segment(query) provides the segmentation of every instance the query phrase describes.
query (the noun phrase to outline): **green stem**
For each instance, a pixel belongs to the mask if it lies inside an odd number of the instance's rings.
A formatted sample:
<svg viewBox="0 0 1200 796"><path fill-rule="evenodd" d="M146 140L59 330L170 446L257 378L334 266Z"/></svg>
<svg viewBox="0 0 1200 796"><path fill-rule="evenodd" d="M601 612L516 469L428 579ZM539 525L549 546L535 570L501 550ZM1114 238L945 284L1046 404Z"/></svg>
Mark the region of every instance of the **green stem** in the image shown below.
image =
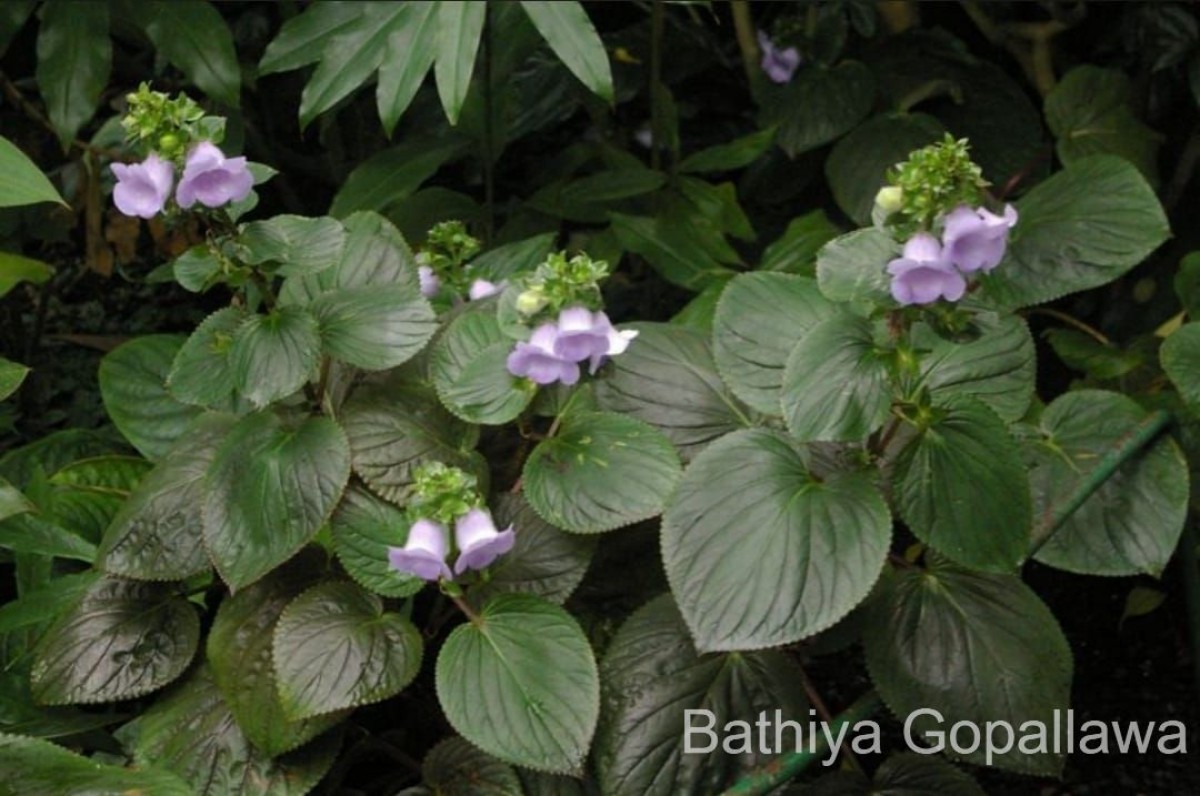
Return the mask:
<svg viewBox="0 0 1200 796"><path fill-rule="evenodd" d="M650 92L651 128L652 132L651 167L656 171L661 168L661 148L665 140L664 122L661 109L655 99L661 79L662 65L662 42L665 24L665 14L663 0L654 0L651 20L652 24Z"/></svg>
<svg viewBox="0 0 1200 796"><path fill-rule="evenodd" d="M1199 542L1193 522L1189 520L1185 525L1179 544L1179 561L1182 571L1195 682L1198 697L1200 695L1200 562L1197 557L1197 546Z"/></svg>
<svg viewBox="0 0 1200 796"><path fill-rule="evenodd" d="M1166 411L1157 410L1142 421L1115 447L1102 456L1085 480L1079 484L1066 501L1055 508L1040 534L1032 544L1028 555L1031 559L1078 508L1089 498L1114 474L1117 469L1136 455L1170 425L1172 418Z"/></svg>
<svg viewBox="0 0 1200 796"><path fill-rule="evenodd" d="M808 750L784 754L761 767L749 772L724 792L723 796L758 796L769 793L788 782L828 751L828 745L823 732ZM875 692L867 692L833 720L828 729L830 735L837 737L843 726L852 725L873 715L882 704Z"/></svg>
<svg viewBox="0 0 1200 796"><path fill-rule="evenodd" d="M492 26L489 19L485 19L483 35L483 51L484 133L483 149L485 201L485 243L490 245L494 237L495 221L495 169L494 165L495 153L493 114L493 96L492 75L493 49Z"/></svg>
<svg viewBox="0 0 1200 796"><path fill-rule="evenodd" d="M760 54L756 37L756 32L751 13L748 0L732 0L731 5L732 17L743 66L748 81L752 87L758 79Z"/></svg>

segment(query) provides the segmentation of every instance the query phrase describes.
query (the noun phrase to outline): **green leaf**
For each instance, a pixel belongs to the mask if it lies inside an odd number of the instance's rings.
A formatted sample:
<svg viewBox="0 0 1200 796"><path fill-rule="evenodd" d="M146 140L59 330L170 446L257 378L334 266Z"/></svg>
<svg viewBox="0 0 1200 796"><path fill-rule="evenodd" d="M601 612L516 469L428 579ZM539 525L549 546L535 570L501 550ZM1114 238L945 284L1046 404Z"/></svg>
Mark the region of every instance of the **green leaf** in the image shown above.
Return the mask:
<svg viewBox="0 0 1200 796"><path fill-rule="evenodd" d="M486 754L458 736L442 739L427 755L421 765L424 782L439 796L527 796L520 780L512 767Z"/></svg>
<svg viewBox="0 0 1200 796"><path fill-rule="evenodd" d="M940 140L944 132L943 126L933 117L919 113L907 114L886 114L873 117L842 138L833 148L825 163L825 172L830 188L839 207L859 225L866 226L870 224L875 195L885 183L888 169L907 158L912 151Z"/></svg>
<svg viewBox="0 0 1200 796"><path fill-rule="evenodd" d="M882 426L888 417L893 395L889 383L888 353L875 343L872 325L868 320L846 313L840 313L827 318L810 329L791 350L784 370L780 396L784 419L790 432L801 441L852 441L861 440Z"/></svg>
<svg viewBox="0 0 1200 796"><path fill-rule="evenodd" d="M101 432L75 428L52 432L34 442L9 451L0 458L0 476L18 486L23 486L29 483L36 473L54 472L79 459L129 451L112 430Z"/></svg>
<svg viewBox="0 0 1200 796"><path fill-rule="evenodd" d="M95 113L103 90L107 85L112 63L112 48L108 35L109 9L107 4L64 0L43 4L37 40L37 84L46 106L47 114L65 151L80 129Z"/></svg>
<svg viewBox="0 0 1200 796"><path fill-rule="evenodd" d="M875 99L875 82L870 69L856 61L844 61L835 67L813 66L800 70L787 86L772 93L777 106L766 111L767 118L778 125L777 143L791 158L829 143L850 131L870 113Z"/></svg>
<svg viewBox="0 0 1200 796"><path fill-rule="evenodd" d="M235 375L230 358L235 332L249 317L243 308L227 307L207 317L196 329L179 350L174 359L167 377L167 389L174 398L184 403L202 407L227 408L231 406L236 388Z"/></svg>
<svg viewBox="0 0 1200 796"><path fill-rule="evenodd" d="M17 552L84 561L90 563L96 559L97 549L93 543L59 525L50 517L43 514L30 512L16 514L0 522L0 547Z"/></svg>
<svg viewBox="0 0 1200 796"><path fill-rule="evenodd" d="M365 3L356 10L356 19L338 28L338 32L328 36L322 49L312 49L320 54L319 65L302 92L299 113L301 129L305 129L318 116L332 108L366 82L380 66L385 56L389 35L403 25L419 4L407 3Z"/></svg>
<svg viewBox="0 0 1200 796"><path fill-rule="evenodd" d="M495 283L535 270L537 266L546 260L558 234L551 232L516 241L489 250L471 260L469 273L474 277L487 279Z"/></svg>
<svg viewBox="0 0 1200 796"><path fill-rule="evenodd" d="M437 11L437 52L435 68L436 85L447 118L452 125L456 125L469 87L486 17L486 3L481 0L440 0Z"/></svg>
<svg viewBox="0 0 1200 796"><path fill-rule="evenodd" d="M5 137L0 136L0 207L9 207L48 202L55 202L62 205L67 204L39 168L19 149ZM0 276L0 296L4 295L10 288L5 288L3 278ZM8 253L0 253L0 257L16 257ZM8 266L0 267L0 273L8 270Z"/></svg>
<svg viewBox="0 0 1200 796"><path fill-rule="evenodd" d="M98 566L109 574L140 580L183 580L209 570L209 559L203 541L203 508L206 492L205 476L219 446L233 426L233 419L224 415L206 415L149 473L121 506L105 531L98 553Z"/></svg>
<svg viewBox="0 0 1200 796"><path fill-rule="evenodd" d="M808 796L933 796L987 796L971 776L940 757L930 757L922 753L910 752L894 754L880 765L871 781L859 772L839 771L826 775L800 790L801 786L796 785L784 792L784 796L802 793Z"/></svg>
<svg viewBox="0 0 1200 796"><path fill-rule="evenodd" d="M1115 379L1129 374L1147 363L1148 359L1138 347L1123 348L1111 343L1102 342L1089 334L1071 328L1051 328L1041 334L1058 357L1069 368L1080 371L1097 380Z"/></svg>
<svg viewBox="0 0 1200 796"><path fill-rule="evenodd" d="M417 267L414 256L403 236L390 221L372 211L357 211L342 221L346 232L346 239L341 258L334 266L317 274L285 279L279 295L280 304L307 305L324 293L335 289L350 289L371 286L404 286L417 290L419 286Z"/></svg>
<svg viewBox="0 0 1200 796"><path fill-rule="evenodd" d="M574 0L567 2L547 2L531 0L522 0L521 5L534 25L556 55L567 67L590 91L611 104L615 101L612 73L605 47L582 5Z"/></svg>
<svg viewBox="0 0 1200 796"><path fill-rule="evenodd" d="M232 108L240 108L241 74L234 46L233 36L221 13L210 3L203 0L170 0L170 2L156 2L150 5L145 23L145 31L160 55L183 72L193 83L210 97Z"/></svg>
<svg viewBox="0 0 1200 796"><path fill-rule="evenodd" d="M266 315L253 315L235 331L229 354L237 390L254 405L260 408L291 395L301 389L315 373L319 361L321 341L318 320L304 308L288 306L277 308Z"/></svg>
<svg viewBox="0 0 1200 796"><path fill-rule="evenodd" d="M0 521L16 515L37 510L35 506L15 487L0 477Z"/></svg>
<svg viewBox="0 0 1200 796"><path fill-rule="evenodd" d="M78 460L57 470L49 479L49 483L55 486L83 491L110 494L125 498L134 490L142 479L152 468L152 464L138 457L119 455L109 455Z"/></svg>
<svg viewBox="0 0 1200 796"><path fill-rule="evenodd" d="M324 293L312 303L311 310L317 319L323 348L328 355L340 361L368 370L382 370L396 367L407 361L425 346L438 328L436 314L417 289L403 284L390 285L371 285L355 288L345 288Z"/></svg>
<svg viewBox="0 0 1200 796"><path fill-rule="evenodd" d="M993 572L1014 572L1027 553L1031 518L1031 502L1029 486L1019 447L1002 420L982 403L962 394L941 399L932 411L932 418L903 449L896 460L893 486L894 500L904 521L917 537L959 564Z"/></svg>
<svg viewBox="0 0 1200 796"><path fill-rule="evenodd" d="M901 247L890 235L880 229L870 228L851 232L833 239L820 249L817 256L816 272L821 292L833 302L869 301L878 303L890 301L890 280L886 272L887 262L901 254Z"/></svg>
<svg viewBox="0 0 1200 796"><path fill-rule="evenodd" d="M259 76L296 69L321 60L324 48L333 36L359 24L368 3L344 2L317 3L309 6L301 13L285 21L278 33L267 47L258 65Z"/></svg>
<svg viewBox="0 0 1200 796"><path fill-rule="evenodd" d="M345 243L346 234L342 224L329 216L315 218L293 215L280 215L264 221L254 221L242 226L237 239L243 259L247 264L280 263L275 272L282 276L306 275L318 273L340 261Z"/></svg>
<svg viewBox="0 0 1200 796"><path fill-rule="evenodd" d="M920 323L913 326L910 340L921 356L921 382L937 400L941 396L968 395L979 399L1006 421L1013 422L1024 416L1030 405L1033 396L1036 371L1036 354L1034 344L1025 321L1018 316L980 313L973 317L979 336L967 342L952 342L936 334L928 325Z"/></svg>
<svg viewBox="0 0 1200 796"><path fill-rule="evenodd" d="M644 195L657 190L666 183L666 177L663 173L640 167L603 171L563 183L553 183L539 191L527 200L527 206L551 216L575 221L600 223L606 220L608 209L622 200Z"/></svg>
<svg viewBox="0 0 1200 796"><path fill-rule="evenodd" d="M5 54L14 37L20 32L28 20L37 4L35 0L10 0L10 2L0 4L0 57Z"/></svg>
<svg viewBox="0 0 1200 796"><path fill-rule="evenodd" d="M701 333L675 325L643 323L635 325L638 335L625 353L611 359L595 383L595 395L600 408L644 421L658 429L679 448L682 457L686 462L713 440L731 431L751 425L747 411L722 383L713 360L710 343Z"/></svg>
<svg viewBox="0 0 1200 796"><path fill-rule="evenodd" d="M409 620L395 613L385 613L380 599L349 582L326 582L304 592L287 605L273 633L273 656L279 694L285 713L293 719L301 719L381 701L399 693L419 672L423 650L422 636Z"/></svg>
<svg viewBox="0 0 1200 796"><path fill-rule="evenodd" d="M1186 518L1189 492L1188 465L1175 441L1165 436L1122 465L1058 528L1034 557L1042 563L1076 573L1115 576L1147 574L1160 578L1176 547ZM1051 531L1054 513L1091 477L1102 456L1119 446L1147 416L1146 410L1124 395L1095 390L1080 390L1061 395L1044 410L1026 444L1035 521L1034 538L1038 541Z"/></svg>
<svg viewBox="0 0 1200 796"><path fill-rule="evenodd" d="M1163 369L1185 403L1193 407L1200 405L1200 322L1192 322L1182 326L1164 340L1160 349L1160 360Z"/></svg>
<svg viewBox="0 0 1200 796"><path fill-rule="evenodd" d="M477 436L472 428L446 411L439 403L432 390L413 379L397 379L384 385L363 387L346 402L340 420L349 440L354 470L376 493L401 505L407 500L415 468L425 462L438 461L474 472L486 471L486 466L472 450Z"/></svg>
<svg viewBox="0 0 1200 796"><path fill-rule="evenodd" d="M833 315L835 307L822 297L813 279L789 275L757 273L740 275L730 282L718 302L713 324L713 351L717 368L733 393L759 412L775 416L781 415L780 397L785 363L794 346L819 323Z"/></svg>
<svg viewBox="0 0 1200 796"><path fill-rule="evenodd" d="M198 293L203 292L218 282L223 270L222 264L207 244L201 244L192 247L181 254L170 264L174 278L185 290Z"/></svg>
<svg viewBox="0 0 1200 796"><path fill-rule="evenodd" d="M681 211L689 213L693 211L700 214L702 220L720 233L727 234L742 240L752 241L756 238L756 234L748 217L738 201L737 190L733 183L729 182L715 184L700 178L680 175L675 186L691 208L683 207ZM731 258L731 261L738 262L737 257Z"/></svg>
<svg viewBox="0 0 1200 796"><path fill-rule="evenodd" d="M437 3L417 3L390 31L386 43L386 50L380 65L377 89L377 101L380 117L387 135L391 136L400 117L412 102L435 58L437 41Z"/></svg>
<svg viewBox="0 0 1200 796"><path fill-rule="evenodd" d="M122 434L143 456L152 461L161 458L187 429L200 412L197 407L185 405L171 396L166 387L166 380L173 362L185 339L175 335L149 335L126 342L109 353L101 360L99 371L99 387L107 413Z"/></svg>
<svg viewBox="0 0 1200 796"><path fill-rule="evenodd" d="M131 769L104 764L72 752L51 742L22 736L0 733L0 770L4 771L4 794L94 794L98 796L125 794L153 794L157 796L192 796L192 791L181 780L170 774L154 768Z"/></svg>
<svg viewBox="0 0 1200 796"><path fill-rule="evenodd" d="M46 585L23 594L18 598L0 606L0 635L53 620L80 602L86 593L101 577L100 573L89 571L64 575L55 578Z"/></svg>
<svg viewBox="0 0 1200 796"><path fill-rule="evenodd" d="M968 721L982 728L990 721L1008 722L1014 728L1031 721L1052 728L1055 710L1066 714L1072 674L1072 653L1053 615L1031 590L1015 576L978 573L935 560L927 570L907 569L884 581L884 588L873 602L863 640L872 682L895 715L905 717L922 708L933 708L945 716L942 722L927 714L912 718L913 739L924 743L927 731L946 730L957 721ZM1011 752L994 754L990 763L1002 768L1047 776L1059 776L1064 758L1049 741L1045 753L1028 754L1015 747ZM987 763L982 745L979 750L962 757L976 764Z"/></svg>
<svg viewBox="0 0 1200 796"><path fill-rule="evenodd" d="M0 356L0 400L8 398L20 387L30 369L21 364Z"/></svg>
<svg viewBox="0 0 1200 796"><path fill-rule="evenodd" d="M780 718L804 723L809 715L799 667L781 651L722 654L698 654L678 610L668 595L663 595L638 610L624 623L608 647L601 665L602 711L593 754L601 792L653 796L703 792L716 793L733 784L742 775L777 758L760 751L750 754L729 754L719 749L705 755L685 751L686 710L712 711L717 729L732 721L756 722L764 706L770 706L772 722L778 709Z"/></svg>
<svg viewBox="0 0 1200 796"><path fill-rule="evenodd" d="M567 533L545 522L520 495L505 493L492 502L497 527L502 528L512 525L515 529L514 548L489 567L487 580L472 589L470 596L475 603L482 603L494 595L502 593L528 593L562 605L583 579L597 546L595 537Z"/></svg>
<svg viewBox="0 0 1200 796"><path fill-rule="evenodd" d="M1063 295L1103 285L1126 273L1158 247L1169 235L1168 221L1152 189L1132 165L1116 156L1091 156L1077 161L1034 188L1018 202L1019 220L1012 232L1006 256L998 268L983 277L983 297L1000 308L1013 309L1052 300Z"/></svg>
<svg viewBox="0 0 1200 796"><path fill-rule="evenodd" d="M841 231L828 217L823 210L817 209L794 219L779 238L766 247L758 266L758 271L778 271L815 277L817 255L824 245L838 236Z"/></svg>
<svg viewBox="0 0 1200 796"><path fill-rule="evenodd" d="M662 543L664 566L679 606L700 651L758 649L791 643L830 627L867 596L885 562L891 536L891 523L886 504L866 472L814 476L805 447L779 433L762 428L733 433L709 447L690 464L664 515Z"/></svg>
<svg viewBox="0 0 1200 796"><path fill-rule="evenodd" d="M402 509L375 496L361 487L351 486L347 490L330 520L334 551L346 572L359 584L383 596L397 598L409 597L422 589L426 582L414 576L401 573L391 568L388 561L388 547L401 547L406 543L411 521Z"/></svg>
<svg viewBox="0 0 1200 796"><path fill-rule="evenodd" d="M206 667L200 666L192 675L118 733L138 764L168 770L187 780L194 790L188 792L206 796L302 796L312 790L332 766L340 745L338 733L329 733L310 745L274 760L252 747L240 729Z"/></svg>
<svg viewBox="0 0 1200 796"><path fill-rule="evenodd" d="M204 508L204 539L215 567L233 591L249 585L293 556L316 535L337 504L350 474L350 449L343 430L332 420L321 416L287 422L270 413L258 413L239 420L218 449L207 476L208 492Z"/></svg>
<svg viewBox="0 0 1200 796"><path fill-rule="evenodd" d="M699 173L733 171L744 167L755 161L771 147L775 140L776 128L769 127L726 143L704 149L685 158L679 166L679 170L684 173Z"/></svg>
<svg viewBox="0 0 1200 796"><path fill-rule="evenodd" d="M401 144L379 152L357 166L349 175L335 196L329 214L342 219L359 210L385 211L389 206L410 195L443 166L468 150L469 140L454 133L435 137L412 137Z"/></svg>
<svg viewBox="0 0 1200 796"><path fill-rule="evenodd" d="M1173 287L1184 310L1194 317L1200 316L1200 252L1191 252L1183 257L1179 262L1179 267L1173 280Z"/></svg>
<svg viewBox="0 0 1200 796"><path fill-rule="evenodd" d="M269 757L276 757L305 743L339 722L346 714L338 713L296 721L291 720L283 708L272 650L274 634L283 611L292 600L318 581L320 563L314 550L299 556L266 578L225 599L218 610L207 640L206 658L214 679L241 731L259 752Z"/></svg>
<svg viewBox="0 0 1200 796"><path fill-rule="evenodd" d="M698 294L670 319L670 323L694 330L709 337L713 334L714 317L716 313L719 300L729 281L715 282L707 287Z"/></svg>
<svg viewBox="0 0 1200 796"><path fill-rule="evenodd" d="M611 212L612 229L624 249L642 256L663 277L674 284L697 292L715 281L727 279L733 272L721 264L718 260L687 227L664 217L655 218L630 216Z"/></svg>
<svg viewBox="0 0 1200 796"><path fill-rule="evenodd" d="M1089 155L1108 154L1117 155L1131 162L1152 185L1158 178L1157 158L1158 149L1163 137L1138 119L1133 110L1133 87L1129 78L1121 71L1084 64L1068 71L1045 99L1045 120L1056 139L1056 151L1061 162L1067 166Z"/></svg>
<svg viewBox="0 0 1200 796"><path fill-rule="evenodd" d="M1127 619L1134 618L1152 613L1164 604L1168 594L1158 589L1139 586L1134 586L1127 594L1121 618L1118 624L1118 633Z"/></svg>
<svg viewBox="0 0 1200 796"><path fill-rule="evenodd" d="M515 343L501 331L493 302L486 302L461 314L446 327L432 348L430 367L433 382L442 401L451 412L468 422L495 425L507 423L521 414L535 395L537 386L533 382L513 376L507 369L507 358Z"/></svg>
<svg viewBox="0 0 1200 796"><path fill-rule="evenodd" d="M443 645L438 657L436 675L438 698L451 725L471 743L503 761L543 771L567 773L582 769L599 714L599 679L591 647L575 620L564 609L531 595L507 594L490 600L476 619L455 629Z"/></svg>
<svg viewBox="0 0 1200 796"><path fill-rule="evenodd" d="M200 627L195 608L172 586L104 578L87 590L80 603L56 622L39 643L35 651L31 679L34 697L39 703L53 705L119 701L149 694L176 679L190 664L199 641Z"/></svg>
<svg viewBox="0 0 1200 796"><path fill-rule="evenodd" d="M557 435L540 442L527 459L523 472L525 495L535 510L551 524L573 533L601 533L659 515L680 477L679 457L671 443L663 434L642 421L610 412L584 412L563 416Z"/></svg>
<svg viewBox="0 0 1200 796"><path fill-rule="evenodd" d="M0 251L0 297L7 295L16 285L22 282L27 282L34 285L45 284L53 275L54 269L45 263L8 252ZM0 176L0 197L4 196L3 192L6 188L4 176ZM0 206L6 206L0 199Z"/></svg>

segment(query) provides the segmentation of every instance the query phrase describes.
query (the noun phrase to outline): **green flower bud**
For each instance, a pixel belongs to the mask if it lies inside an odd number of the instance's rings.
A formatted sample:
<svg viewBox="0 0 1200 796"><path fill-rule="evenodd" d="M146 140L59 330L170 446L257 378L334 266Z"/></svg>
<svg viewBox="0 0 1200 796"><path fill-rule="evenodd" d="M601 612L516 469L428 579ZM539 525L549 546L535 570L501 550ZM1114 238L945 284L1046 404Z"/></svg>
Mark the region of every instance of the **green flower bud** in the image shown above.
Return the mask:
<svg viewBox="0 0 1200 796"><path fill-rule="evenodd" d="M524 316L531 316L536 314L546 307L548 299L542 290L535 287L522 292L516 299L516 308L519 313Z"/></svg>
<svg viewBox="0 0 1200 796"><path fill-rule="evenodd" d="M903 192L899 186L885 186L879 190L875 198L875 205L885 213L890 214L896 212L901 208Z"/></svg>

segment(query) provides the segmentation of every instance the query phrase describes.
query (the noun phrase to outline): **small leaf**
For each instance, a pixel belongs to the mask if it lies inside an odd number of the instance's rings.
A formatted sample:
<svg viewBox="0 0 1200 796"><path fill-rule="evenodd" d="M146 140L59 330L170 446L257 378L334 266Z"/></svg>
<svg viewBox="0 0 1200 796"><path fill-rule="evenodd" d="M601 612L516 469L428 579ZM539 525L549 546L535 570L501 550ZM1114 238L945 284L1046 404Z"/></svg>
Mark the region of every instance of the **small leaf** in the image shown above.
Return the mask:
<svg viewBox="0 0 1200 796"><path fill-rule="evenodd" d="M707 148L689 156L679 165L679 170L684 173L699 173L733 171L745 167L756 160L769 149L774 142L776 131L775 127L768 127L726 143Z"/></svg>
<svg viewBox="0 0 1200 796"><path fill-rule="evenodd" d="M0 207L12 207L47 202L55 202L61 205L67 204L40 169L8 139L0 135ZM4 275L10 268L0 259L0 296L5 295L12 286L6 286L7 279ZM0 253L1 258L16 257L10 253ZM49 266L44 266L46 275L49 276Z"/></svg>
<svg viewBox="0 0 1200 796"><path fill-rule="evenodd" d="M471 743L503 761L543 771L566 773L582 769L599 714L599 679L591 647L575 620L562 608L530 595L507 594L495 597L483 608L477 620L457 627L446 640L438 656L436 678L439 701L451 725Z"/></svg>
<svg viewBox="0 0 1200 796"><path fill-rule="evenodd" d="M324 293L312 303L311 310L318 322L323 348L328 355L340 361L368 370L382 370L396 367L407 361L425 346L437 329L436 316L432 308L416 289L406 285L372 285L356 288L345 288Z"/></svg>
<svg viewBox="0 0 1200 796"><path fill-rule="evenodd" d="M468 422L498 425L513 420L526 408L536 392L536 385L525 379L519 379L508 371L507 358L515 343L503 333L497 320L494 304L489 302L470 308L453 320L441 334L432 349L430 367L433 382L442 401L451 412Z"/></svg>
<svg viewBox="0 0 1200 796"><path fill-rule="evenodd" d="M109 36L109 9L108 4L59 0L42 6L37 42L37 84L46 106L47 112L65 152L80 129L95 113L103 90L107 84L112 62L112 51Z"/></svg>
<svg viewBox="0 0 1200 796"><path fill-rule="evenodd" d="M166 379L185 338L173 335L150 335L126 342L107 354L100 363L99 384L106 411L119 430L147 459L154 461L164 456L200 413L199 408L178 402L167 390Z"/></svg>
<svg viewBox="0 0 1200 796"><path fill-rule="evenodd" d="M344 218L358 211L368 210L382 212L398 201L411 195L443 166L468 150L470 140L458 135L448 134L435 137L413 137L398 145L381 151L361 163L351 172L334 198L329 213L336 218Z"/></svg>
<svg viewBox="0 0 1200 796"><path fill-rule="evenodd" d="M452 125L456 125L469 87L486 17L486 3L481 0L442 0L437 7L437 52L435 68L436 83L446 116Z"/></svg>
<svg viewBox="0 0 1200 796"><path fill-rule="evenodd" d="M441 740L426 756L421 767L424 782L439 796L527 796L517 775L512 767L486 754L458 736Z"/></svg>
<svg viewBox="0 0 1200 796"><path fill-rule="evenodd" d="M283 276L317 274L340 260L345 243L345 230L336 219L328 217L311 218L293 215L279 215L268 220L250 222L241 228L236 242L243 252L243 258L248 264L279 263L276 273Z"/></svg>
<svg viewBox="0 0 1200 796"><path fill-rule="evenodd" d="M547 2L531 0L522 0L521 5L534 25L558 57L591 92L610 103L614 102L613 78L605 47L582 5L574 0L566 2Z"/></svg>
<svg viewBox="0 0 1200 796"><path fill-rule="evenodd" d="M1163 369L1185 403L1193 407L1200 406L1200 322L1193 322L1184 325L1165 339L1160 349L1160 360Z"/></svg>
<svg viewBox="0 0 1200 796"><path fill-rule="evenodd" d="M716 280L726 279L734 273L726 268L684 227L665 218L636 217L611 212L612 228L622 246L627 250L643 256L658 273L672 283L698 292Z"/></svg>
<svg viewBox="0 0 1200 796"><path fill-rule="evenodd" d="M181 254L171 263L172 274L177 282L185 289L191 292L203 292L218 282L218 278L222 272L222 264L208 245L202 244L192 247Z"/></svg>
<svg viewBox="0 0 1200 796"><path fill-rule="evenodd" d="M230 355L236 331L249 317L241 307L227 307L210 315L200 324L177 352L167 378L167 387L171 395L181 402L197 406L215 408L229 408L233 400L236 381Z"/></svg>
<svg viewBox="0 0 1200 796"><path fill-rule="evenodd" d="M817 255L824 245L838 236L841 231L828 217L823 210L817 209L794 219L779 238L766 247L758 266L759 271L777 271L815 277Z"/></svg>
<svg viewBox="0 0 1200 796"><path fill-rule="evenodd" d="M344 569L357 583L383 596L398 598L408 597L420 591L426 583L419 578L399 572L388 564L388 547L401 547L406 543L411 521L403 510L375 496L361 487L351 486L344 495L330 521L334 550Z"/></svg>
<svg viewBox="0 0 1200 796"><path fill-rule="evenodd" d="M178 677L190 664L199 641L200 627L195 608L172 587L105 578L89 588L78 605L59 620L38 643L31 676L34 697L42 704L74 704L117 701L134 698L155 691Z"/></svg>
<svg viewBox="0 0 1200 796"><path fill-rule="evenodd" d="M545 233L490 249L473 259L470 264L471 276L487 279L495 283L532 271L547 259L556 238L556 233Z"/></svg>
<svg viewBox="0 0 1200 796"><path fill-rule="evenodd" d="M259 408L291 395L301 389L315 373L320 355L320 338L318 321L311 313L301 307L280 307L265 315L253 315L242 324L234 334L229 356L233 369L236 387L249 401Z"/></svg>
<svg viewBox="0 0 1200 796"><path fill-rule="evenodd" d="M890 289L886 266L890 260L900 255L900 247L891 235L878 229L870 228L848 233L835 238L820 249L817 256L817 276L821 292L831 301L846 302L865 300L878 303L890 300Z"/></svg>
<svg viewBox="0 0 1200 796"><path fill-rule="evenodd" d="M234 47L233 35L221 14L212 4L203 0L171 0L150 4L145 22L145 31L160 55L183 72L194 84L212 98L233 108L240 108L241 73Z"/></svg>
<svg viewBox="0 0 1200 796"><path fill-rule="evenodd" d="M185 783L169 773L152 768L130 769L101 763L70 751L54 743L22 736L0 733L0 771L4 771L4 784L7 794L153 794L157 796L192 796L193 792Z"/></svg>
<svg viewBox="0 0 1200 796"><path fill-rule="evenodd" d="M29 592L22 594L20 598L7 602L0 607L0 634L6 634L16 630L54 620L67 610L76 606L102 575L92 571L57 576L46 585Z"/></svg>
<svg viewBox="0 0 1200 796"><path fill-rule="evenodd" d="M56 523L53 518L43 514L30 512L11 516L0 522L0 547L19 553L78 560L90 563L95 560L97 553L96 545Z"/></svg>
<svg viewBox="0 0 1200 796"><path fill-rule="evenodd" d="M21 364L0 356L0 400L10 397L21 385L30 369Z"/></svg>
<svg viewBox="0 0 1200 796"><path fill-rule="evenodd" d="M320 60L325 46L333 36L360 23L366 3L350 2L318 3L309 6L301 13L285 21L278 33L267 47L259 63L258 70L259 76L296 69Z"/></svg>
<svg viewBox="0 0 1200 796"><path fill-rule="evenodd" d="M775 141L791 158L834 141L851 130L870 113L875 99L875 82L870 70L861 63L854 61L844 61L834 68L815 65L800 70L787 86L768 95L776 100L779 107L767 109L765 114L770 122L779 125Z"/></svg>

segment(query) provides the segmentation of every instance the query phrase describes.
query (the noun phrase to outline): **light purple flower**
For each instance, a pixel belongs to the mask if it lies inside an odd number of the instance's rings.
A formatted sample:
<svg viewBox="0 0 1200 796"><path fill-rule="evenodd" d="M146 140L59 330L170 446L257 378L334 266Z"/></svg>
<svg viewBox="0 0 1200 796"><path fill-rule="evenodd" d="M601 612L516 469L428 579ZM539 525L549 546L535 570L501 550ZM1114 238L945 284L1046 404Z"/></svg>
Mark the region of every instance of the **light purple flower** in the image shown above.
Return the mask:
<svg viewBox="0 0 1200 796"><path fill-rule="evenodd" d="M468 293L470 300L478 300L486 298L496 294L502 291L507 285L506 281L498 284L485 279L477 279L470 285Z"/></svg>
<svg viewBox="0 0 1200 796"><path fill-rule="evenodd" d="M436 581L439 577L451 580L452 576L445 559L448 549L448 531L443 525L427 519L418 519L410 528L407 541L403 548L397 547L389 547L389 562L392 569L430 581Z"/></svg>
<svg viewBox="0 0 1200 796"><path fill-rule="evenodd" d="M572 385L578 382L581 374L578 364L556 353L555 346L558 330L554 323L546 323L537 328L528 342L517 342L507 359L507 369L514 375L528 378L540 385L548 385L557 381L567 385Z"/></svg>
<svg viewBox="0 0 1200 796"><path fill-rule="evenodd" d="M761 68L774 83L788 83L801 62L799 51L794 47L788 47L784 49L777 48L764 31L757 31L757 41L762 54L761 63Z"/></svg>
<svg viewBox="0 0 1200 796"><path fill-rule="evenodd" d="M590 372L595 373L605 357L623 353L637 335L636 331L618 331L603 311L593 313L582 307L573 307L561 311L558 320L558 332L554 345L554 352L565 359L576 362L590 360Z"/></svg>
<svg viewBox="0 0 1200 796"><path fill-rule="evenodd" d="M202 205L212 208L220 207L232 201L240 201L249 194L253 186L253 176L249 171L245 157L226 158L220 149L210 142L205 141L198 144L189 152L176 195L177 201L182 208L189 208L198 201Z"/></svg>
<svg viewBox="0 0 1200 796"><path fill-rule="evenodd" d="M420 265L418 268L418 275L421 295L427 298L433 297L439 292L441 285L440 279L429 265Z"/></svg>
<svg viewBox="0 0 1200 796"><path fill-rule="evenodd" d="M902 257L892 260L887 267L888 273L892 275L891 294L901 305L928 304L940 298L955 302L965 294L966 279L945 257L942 247L933 235L923 232L915 235L905 244Z"/></svg>
<svg viewBox="0 0 1200 796"><path fill-rule="evenodd" d="M461 574L468 569L480 570L490 565L495 559L511 550L516 539L511 525L503 531L497 531L492 518L485 510L474 508L455 521L455 538L459 553L454 568L455 574Z"/></svg>
<svg viewBox="0 0 1200 796"><path fill-rule="evenodd" d="M115 162L111 168L118 181L113 191L113 201L123 215L149 219L162 211L169 196L174 182L173 165L155 154L151 154L141 163L129 165Z"/></svg>
<svg viewBox="0 0 1200 796"><path fill-rule="evenodd" d="M981 270L987 272L996 267L1004 257L1009 230L1017 223L1017 212L1012 205L1005 205L1004 216L999 216L983 208L973 209L964 205L957 208L945 217L943 234L944 256L966 274Z"/></svg>

